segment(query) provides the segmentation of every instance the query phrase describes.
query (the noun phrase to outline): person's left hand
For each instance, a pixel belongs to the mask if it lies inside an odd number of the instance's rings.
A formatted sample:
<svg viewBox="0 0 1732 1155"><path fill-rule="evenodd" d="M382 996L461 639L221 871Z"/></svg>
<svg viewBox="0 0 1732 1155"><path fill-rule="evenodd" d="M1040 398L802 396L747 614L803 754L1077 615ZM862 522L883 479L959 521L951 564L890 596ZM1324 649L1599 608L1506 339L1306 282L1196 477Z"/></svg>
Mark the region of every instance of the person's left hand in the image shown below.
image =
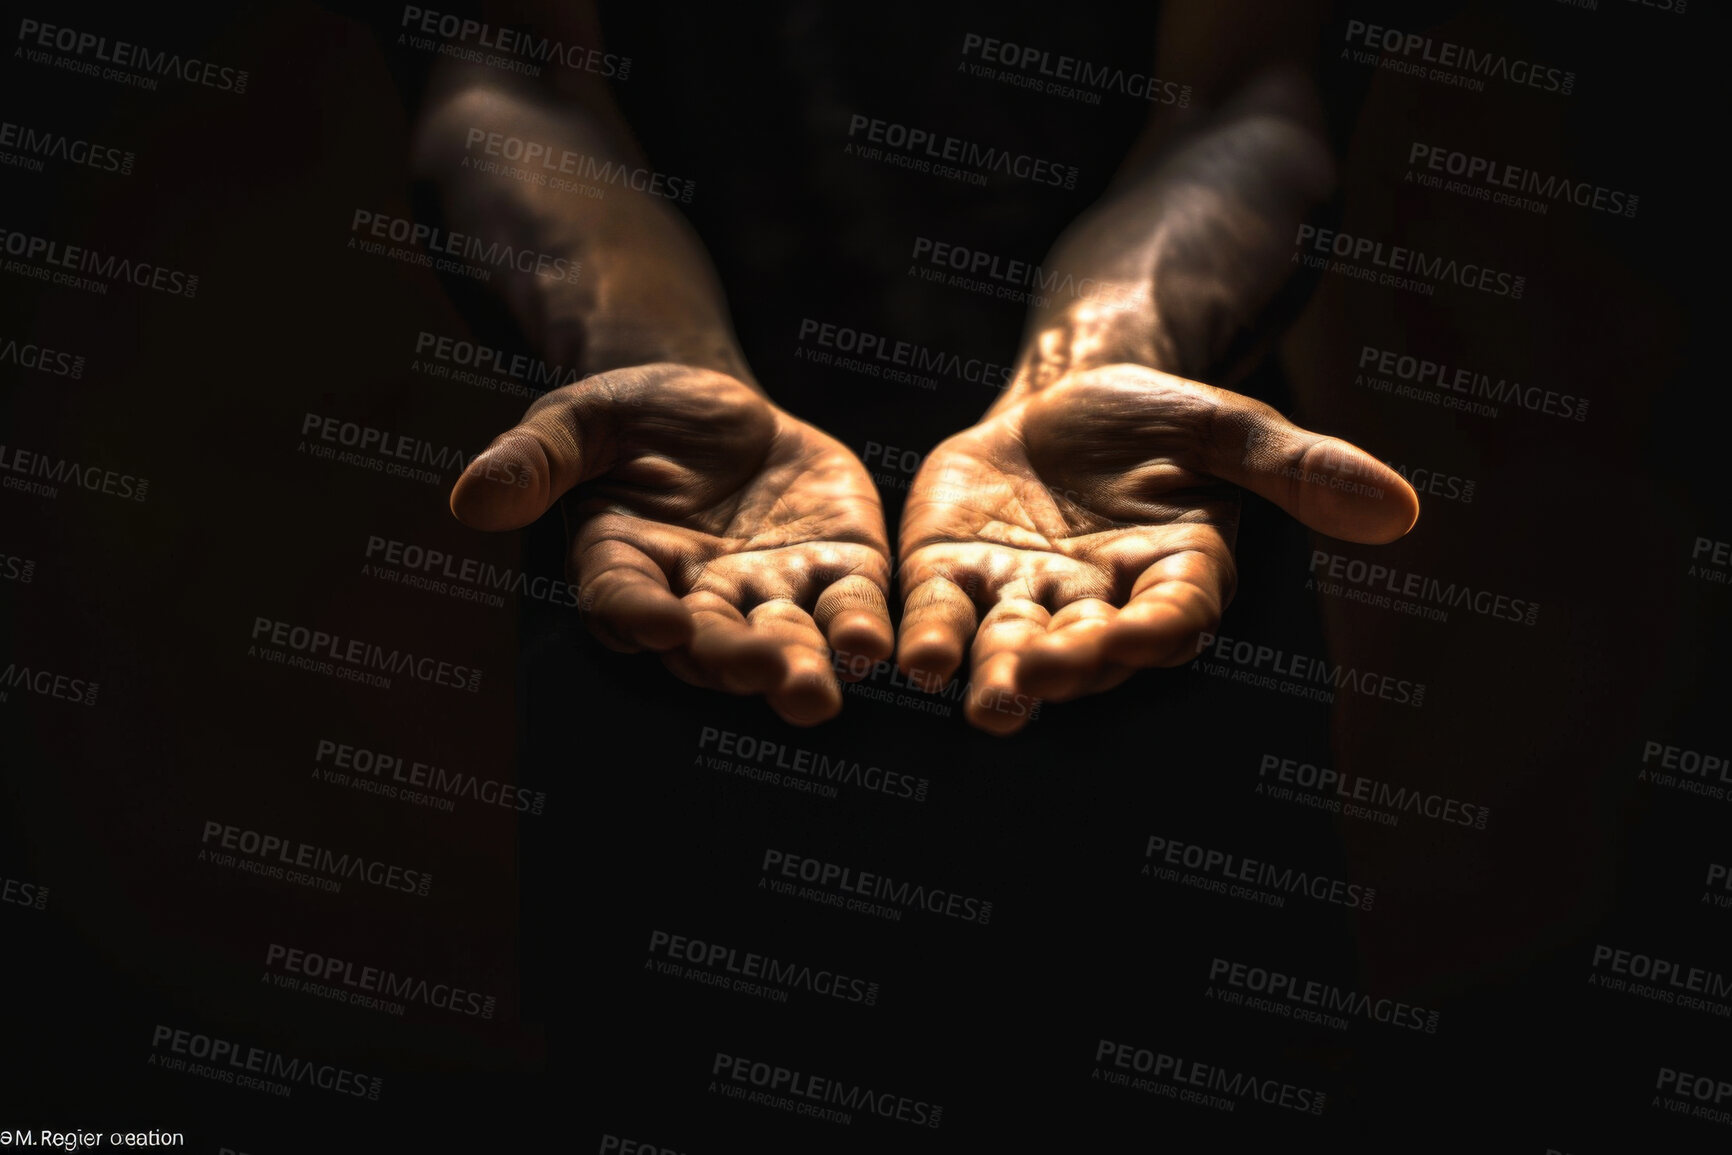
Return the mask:
<svg viewBox="0 0 1732 1155"><path fill-rule="evenodd" d="M1381 544L1403 536L1417 521L1418 497L1400 476L1360 448L1295 427L1269 406L1240 395L1141 366L1121 363L1072 373L999 406L979 424L944 441L928 455L910 490L902 519L899 579L905 601L898 646L900 667L921 685L941 686L972 652L967 717L980 729L1008 734L1025 724L1027 712L998 709L1008 695L1064 700L1114 687L1140 667L1180 665L1196 657L1199 635L1214 629L1233 592L1236 574L1233 553L1241 486L1267 498L1312 529L1350 541Z"/></svg>

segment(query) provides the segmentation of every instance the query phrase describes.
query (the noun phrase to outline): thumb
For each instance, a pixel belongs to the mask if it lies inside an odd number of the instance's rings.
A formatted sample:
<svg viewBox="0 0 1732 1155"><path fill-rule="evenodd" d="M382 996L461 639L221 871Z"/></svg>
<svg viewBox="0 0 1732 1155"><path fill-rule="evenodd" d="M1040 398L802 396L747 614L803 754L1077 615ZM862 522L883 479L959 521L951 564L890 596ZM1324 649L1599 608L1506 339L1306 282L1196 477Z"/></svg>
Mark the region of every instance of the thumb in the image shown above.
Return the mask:
<svg viewBox="0 0 1732 1155"><path fill-rule="evenodd" d="M586 381L554 390L536 401L517 425L494 439L491 445L472 460L454 485L450 498L450 508L459 521L472 528L491 531L513 530L533 523L570 489L605 472L613 463L605 448L613 443L614 416L610 391L597 381Z"/></svg>
<svg viewBox="0 0 1732 1155"><path fill-rule="evenodd" d="M1364 450L1343 440L1314 433L1292 424L1269 406L1239 395L1219 391L1223 396L1215 415L1207 450L1209 472L1270 500L1311 529L1345 540L1368 544L1384 544L1404 536L1418 520L1419 498L1401 475Z"/></svg>

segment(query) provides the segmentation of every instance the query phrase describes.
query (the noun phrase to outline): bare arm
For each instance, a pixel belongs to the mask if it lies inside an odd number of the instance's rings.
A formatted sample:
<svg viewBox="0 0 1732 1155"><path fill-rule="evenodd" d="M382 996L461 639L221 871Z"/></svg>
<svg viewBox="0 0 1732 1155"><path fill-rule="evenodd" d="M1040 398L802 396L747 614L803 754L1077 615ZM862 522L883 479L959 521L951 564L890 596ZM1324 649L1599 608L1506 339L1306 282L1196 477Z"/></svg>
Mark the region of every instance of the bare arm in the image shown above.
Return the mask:
<svg viewBox="0 0 1732 1155"><path fill-rule="evenodd" d="M1099 286L1084 299L1058 299L1032 311L1018 373L1001 406L1068 373L1115 363L1133 363L1216 384L1233 379L1267 336L1268 312L1288 282L1296 227L1333 190L1334 170L1310 64L1321 17L1317 4L1187 1L1170 4L1163 17L1156 74L1191 84L1194 102L1188 107L1157 106L1106 195L1060 237L1045 265Z"/></svg>
<svg viewBox="0 0 1732 1155"><path fill-rule="evenodd" d="M1192 85L1195 107L1157 109L1108 192L1062 236L1042 266L1091 289L1035 308L1012 382L979 423L935 447L911 487L903 517L899 579L905 598L898 661L911 674L940 684L970 658L969 718L982 729L1007 734L1032 712L1003 709L1028 697L1069 699L1116 686L1138 668L1187 663L1217 624L1237 584L1234 552L1242 489L1265 496L1312 529L1352 541L1380 544L1404 535L1417 518L1417 498L1399 476L1355 445L1299 428L1265 404L1218 387L1250 364L1289 279L1296 226L1330 193L1334 169L1308 70L1316 13L1304 6L1187 0L1167 10L1157 74Z"/></svg>
<svg viewBox="0 0 1732 1155"><path fill-rule="evenodd" d="M451 510L474 529L509 530L528 524L561 502L573 535L567 563L591 632L613 650L657 650L673 674L696 685L738 694L762 694L777 714L795 725L821 722L842 708L835 653L854 655L869 668L893 649L888 609L889 547L878 497L865 470L846 446L772 404L753 378L736 341L718 279L693 230L666 196L610 185L595 198L535 177L595 163L641 167L646 163L598 74L551 65L534 81L479 65L449 63L435 75L416 134L416 168L434 187L449 228L580 265L576 278L510 275L492 280L528 341L549 361L581 369L586 379L545 395L471 463L452 491ZM592 6L551 4L538 14L505 4L487 13L489 21L599 50Z"/></svg>
<svg viewBox="0 0 1732 1155"><path fill-rule="evenodd" d="M637 364L671 362L719 370L757 388L733 335L724 294L702 245L669 196L612 185L598 198L557 186L560 178L606 166L647 167L647 160L618 111L600 71L547 64L536 80L493 68L445 59L435 72L416 131L416 169L433 186L451 229L582 263L574 282L522 275L499 278L499 290L526 338L549 360L591 373ZM522 4L494 6L487 19L604 55L593 3L543 5L531 14ZM528 172L532 180L480 169L492 162Z"/></svg>

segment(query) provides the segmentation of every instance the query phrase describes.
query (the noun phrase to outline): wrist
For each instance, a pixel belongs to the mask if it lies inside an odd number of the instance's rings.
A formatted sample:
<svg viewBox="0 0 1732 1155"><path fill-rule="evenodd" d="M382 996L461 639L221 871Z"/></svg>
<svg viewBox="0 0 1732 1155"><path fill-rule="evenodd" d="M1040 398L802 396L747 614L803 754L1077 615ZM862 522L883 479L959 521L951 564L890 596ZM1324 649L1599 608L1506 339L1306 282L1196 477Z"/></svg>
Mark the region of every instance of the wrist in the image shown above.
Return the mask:
<svg viewBox="0 0 1732 1155"><path fill-rule="evenodd" d="M1334 163L1310 113L1315 97L1304 79L1282 74L1260 82L1213 120L1125 169L1113 189L1062 235L1041 267L1065 274L1062 283L1078 286L1073 296L1056 298L1031 312L1029 333L1011 385L992 411L1034 394L1065 375L1118 363L1136 364L1190 379L1220 382L1250 368L1293 300L1285 294L1292 281L1292 236L1334 185Z"/></svg>
<svg viewBox="0 0 1732 1155"><path fill-rule="evenodd" d="M646 243L591 249L576 282L536 286L540 297L533 308L540 322L526 327L531 340L542 346L547 354L588 374L649 363L674 363L726 373L761 391L752 377L727 316L726 306L706 264L677 260L651 238Z"/></svg>
<svg viewBox="0 0 1732 1155"><path fill-rule="evenodd" d="M1182 375L1176 345L1161 323L1143 285L1104 280L1088 300L1076 302L1062 308L1037 311L1031 318L1031 329L1015 366L1010 383L987 413L987 417L1027 400L1067 376L1114 364L1135 364Z"/></svg>
<svg viewBox="0 0 1732 1155"><path fill-rule="evenodd" d="M646 364L666 363L719 372L734 378L760 394L764 392L752 374L732 334L704 328L674 330L633 323L611 326L604 323L585 325L585 335L574 343L581 346L581 353L570 362L583 376Z"/></svg>
<svg viewBox="0 0 1732 1155"><path fill-rule="evenodd" d="M636 160L619 148L604 125L582 110L566 108L561 116L512 91L472 85L443 100L425 119L419 132L418 169L437 191L447 221L488 241L564 263L571 275L552 277L507 271L490 285L511 311L527 341L540 358L586 375L642 364L675 363L729 373L757 390L728 321L725 299L698 237L678 211L659 197L613 188L602 198L581 197L543 182L525 181L474 166L466 145L478 133L521 133L572 154L604 158L610 164Z"/></svg>

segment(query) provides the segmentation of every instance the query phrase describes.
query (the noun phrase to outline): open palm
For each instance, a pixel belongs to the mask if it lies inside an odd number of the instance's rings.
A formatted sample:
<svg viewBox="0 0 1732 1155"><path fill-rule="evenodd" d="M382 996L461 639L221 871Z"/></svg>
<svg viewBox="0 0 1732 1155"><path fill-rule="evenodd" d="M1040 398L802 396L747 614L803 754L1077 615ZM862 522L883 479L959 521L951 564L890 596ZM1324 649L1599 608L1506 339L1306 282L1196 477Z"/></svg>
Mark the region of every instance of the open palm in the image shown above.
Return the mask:
<svg viewBox="0 0 1732 1155"><path fill-rule="evenodd" d="M892 634L885 597L890 557L881 506L868 474L846 446L782 411L740 380L716 371L662 363L603 373L545 395L466 469L452 493L452 510L466 525L502 531L528 525L562 498L573 539L568 563L590 631L613 650L659 650L671 670L693 684L739 694L761 694L791 724L813 724L834 715L842 705L831 650L881 660L892 652Z"/></svg>
<svg viewBox="0 0 1732 1155"><path fill-rule="evenodd" d="M929 455L911 487L901 526L900 582L905 598L898 661L911 676L938 685L970 658L968 718L982 729L1005 734L1025 724L1025 712L998 709L1007 694L1061 700L1111 688L1141 667L1182 664L1195 656L1198 636L1216 626L1236 584L1233 554L1241 487L1268 498L1309 527L1346 540L1381 544L1404 535L1417 519L1418 499L1398 474L1347 442L1301 430L1267 406L1243 396L1136 365L1113 365L1067 375L942 443Z"/></svg>

